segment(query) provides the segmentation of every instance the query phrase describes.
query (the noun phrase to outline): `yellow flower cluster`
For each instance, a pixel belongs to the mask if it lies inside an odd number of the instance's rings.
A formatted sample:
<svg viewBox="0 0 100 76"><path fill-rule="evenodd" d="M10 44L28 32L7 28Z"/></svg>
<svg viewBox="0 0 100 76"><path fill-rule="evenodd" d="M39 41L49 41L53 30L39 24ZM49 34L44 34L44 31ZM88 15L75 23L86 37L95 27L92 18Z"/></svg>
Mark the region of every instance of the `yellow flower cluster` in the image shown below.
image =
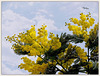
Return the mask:
<svg viewBox="0 0 100 76"><path fill-rule="evenodd" d="M74 25L69 25L68 27L70 31L73 31L73 34L80 35L78 34L82 34L81 29L82 28Z"/></svg>
<svg viewBox="0 0 100 76"><path fill-rule="evenodd" d="M63 67L67 69L71 66L75 59L69 59L67 62L62 64Z"/></svg>
<svg viewBox="0 0 100 76"><path fill-rule="evenodd" d="M54 60L53 62L49 61L48 62L49 66L51 63L52 65L56 65L57 62Z"/></svg>
<svg viewBox="0 0 100 76"><path fill-rule="evenodd" d="M35 55L34 56L38 55L42 55L43 54L50 49L50 47L54 50L59 49L61 46L61 41L60 43L59 38L55 37L56 36L52 33L50 33L49 38L51 39L48 39L48 34L46 29L44 29L48 26L47 25L43 26L42 24L42 26L39 30L38 28L38 36L36 36L35 26L32 25L31 27L32 27L29 31L28 29L26 33L22 32L24 33L18 33L20 34L16 37L15 35L11 37L7 36L7 40L11 42L13 41L17 43L15 44L18 44L21 48L23 52L25 51L30 52L29 55L31 56ZM16 49L14 48L16 47L12 46L13 49Z"/></svg>
<svg viewBox="0 0 100 76"><path fill-rule="evenodd" d="M79 24L79 22L77 18L71 18L73 23L75 24Z"/></svg>
<svg viewBox="0 0 100 76"><path fill-rule="evenodd" d="M58 61L61 65L62 64L63 67L67 69L68 69L68 66L69 68L74 61L74 59L69 59L69 60L65 62L66 61L61 59L63 58L64 59L67 54L68 49L70 49L72 48L72 44L70 43L68 47L69 48L66 48L64 52L62 52L59 54L58 55L59 58ZM70 50L70 51L71 51L72 50Z"/></svg>
<svg viewBox="0 0 100 76"><path fill-rule="evenodd" d="M84 21L86 20L86 14L85 16L82 12L80 15L81 15L80 18L83 22Z"/></svg>
<svg viewBox="0 0 100 76"><path fill-rule="evenodd" d="M88 68L89 65L89 69L93 68L93 64L90 60L88 64L88 65L82 67L87 68Z"/></svg>
<svg viewBox="0 0 100 76"><path fill-rule="evenodd" d="M49 38L51 39L48 39L48 34L46 29L44 29L48 26L44 25L46 26L41 25L43 26L39 29L38 30L38 35L36 36L35 26L32 25L30 30L26 30L28 31L26 33L22 32L24 33L18 33L20 34L16 36L15 34L11 37L7 36L7 39L5 39L11 42L13 42L11 41L15 42L13 46L12 44L12 49L14 50L19 49L23 51L24 53L24 51L29 52L28 55L31 56L40 56L42 55L51 48L53 50L59 49L61 46L61 42L60 42L58 37L57 37L52 33L50 33ZM48 66L48 64L51 64L56 65L56 61L52 62L49 61L46 65L46 63L40 64L42 65L38 64L38 60L39 61L43 60L39 57L37 58L36 63L33 61L32 61L26 57L22 57L21 59L23 59L24 64L22 63L18 66L20 66L20 70L21 69L27 70L33 74L38 74L43 73L41 74L45 73L45 71Z"/></svg>
<svg viewBox="0 0 100 76"><path fill-rule="evenodd" d="M87 62L88 57L86 56L87 54L88 53L83 51L85 50L80 48L82 47L76 46L74 45L73 47L71 43L70 42L67 48L66 48L64 52L62 52L59 54L58 55L59 58L58 61L61 65L62 64L63 67L67 69L71 66L75 59L69 59L69 60L65 62L66 58L65 60L65 56L67 56L67 52L70 51L72 51L74 47L74 51L75 49L78 56L79 56L82 62ZM63 57L64 60L62 60ZM62 50L61 49L61 51L62 51Z"/></svg>
<svg viewBox="0 0 100 76"><path fill-rule="evenodd" d="M61 41L60 43L59 38L55 37L56 36L52 33L50 33L49 38L51 38L51 40L49 42L50 46L52 46L52 49L55 50L60 48L61 46Z"/></svg>
<svg viewBox="0 0 100 76"><path fill-rule="evenodd" d="M88 57L86 56L87 54L87 52L84 52L84 49L81 49L81 48L77 46L76 48L75 46L76 51L78 55L82 60L82 62L87 62Z"/></svg>
<svg viewBox="0 0 100 76"><path fill-rule="evenodd" d="M94 38L96 36L98 28L99 28L99 23L95 24L94 28L89 31L90 36L91 35L94 35Z"/></svg>
<svg viewBox="0 0 100 76"><path fill-rule="evenodd" d="M38 64L37 64L33 61L32 61L26 57L22 57L21 59L23 59L24 64L22 63L19 65L20 69L29 70L27 71L32 73L30 74L44 74L46 70L47 66L48 68L48 63L46 64L47 63L42 63L42 65Z"/></svg>
<svg viewBox="0 0 100 76"><path fill-rule="evenodd" d="M39 62L37 61L42 61L42 60L39 56L36 61L37 64Z"/></svg>
<svg viewBox="0 0 100 76"><path fill-rule="evenodd" d="M80 57L81 60L82 58L82 62L86 62L88 58L86 55L87 55L87 52L84 52L84 49L80 49L82 48L78 46L73 45L75 46L72 46L71 42L68 47L68 49L75 48L76 51L78 56Z"/></svg>
<svg viewBox="0 0 100 76"><path fill-rule="evenodd" d="M68 49L75 48L76 51L78 56L80 57L81 60L82 58L82 62L86 62L88 58L86 55L87 55L87 52L84 52L84 49L81 49L81 47L77 46L74 45L73 47L71 43L70 42L68 48L65 49Z"/></svg>
<svg viewBox="0 0 100 76"><path fill-rule="evenodd" d="M74 61L74 59L69 59L68 61L64 62L66 60L58 60L59 63L63 65L62 66L66 69L68 69L68 67L70 67Z"/></svg>
<svg viewBox="0 0 100 76"><path fill-rule="evenodd" d="M94 23L95 19L90 16L90 14L84 15L86 14L81 13L80 16L80 20L79 20L76 18L70 18L70 21L73 22L73 23L79 25L77 26L69 24L71 23L67 23L64 25L68 25L69 30L74 32L73 33L74 35L75 33L78 37L80 34L83 35L85 43L86 42L87 42L89 38L89 34L90 35L89 33L88 35L87 28L91 28L89 27L92 26ZM95 29L94 33L96 33L97 27L97 23L94 28ZM91 34L91 31L90 32Z"/></svg>
<svg viewBox="0 0 100 76"><path fill-rule="evenodd" d="M89 31L89 37L90 35L89 39L92 41L94 41L95 40L98 33L96 32L98 32L99 24L98 22L97 24L95 24L94 28ZM91 44L88 43L84 46L87 47ZM84 34L83 36L85 36ZM86 34L86 36L87 36L87 35ZM86 39L86 41L87 41L87 40Z"/></svg>

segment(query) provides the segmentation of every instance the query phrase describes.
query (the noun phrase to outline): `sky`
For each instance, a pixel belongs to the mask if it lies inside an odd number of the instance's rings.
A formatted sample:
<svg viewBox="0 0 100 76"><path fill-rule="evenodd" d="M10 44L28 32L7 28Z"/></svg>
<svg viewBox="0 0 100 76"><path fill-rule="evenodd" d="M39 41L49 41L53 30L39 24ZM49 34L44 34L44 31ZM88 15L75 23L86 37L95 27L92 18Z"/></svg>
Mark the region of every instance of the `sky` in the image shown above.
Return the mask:
<svg viewBox="0 0 100 76"><path fill-rule="evenodd" d="M55 34L59 34L59 37L62 32L64 33L65 32L68 34L72 34L72 32L68 30L69 29L65 26L65 22L70 23L69 18L78 18L79 20L80 14L81 13L88 14L88 12L90 12L92 17L95 19L95 23L99 22L98 21L99 7L99 2L94 1L92 2L81 2L83 1L77 2L79 1L73 2L74 1L70 2L67 1L63 2L31 2L25 1L27 2L16 2L18 1L12 2L13 1L8 2L2 1L1 6L2 6L1 9L2 9L1 12L2 20L1 24L2 24L1 28L2 32L2 49L1 47L2 53L1 52L2 64L1 62L2 67L1 68L3 76L4 75L15 75L26 74L30 74L29 72L22 69L19 69L18 66L21 62L22 63L21 57L23 57L23 55L16 55L12 49L11 50L11 46L12 44L7 41L6 41L5 37L9 36L7 35L12 36L14 34L19 34L19 33L27 30L31 28L31 25L35 25L37 30L39 28L44 24L47 25L48 34L49 32L53 32ZM77 45L81 46L83 49L85 44L83 43L84 44L79 44ZM36 60L36 58L34 57L27 57L33 60ZM84 9L81 7L87 7L90 9ZM91 28L93 28L92 26ZM26 56L25 54L24 56Z"/></svg>

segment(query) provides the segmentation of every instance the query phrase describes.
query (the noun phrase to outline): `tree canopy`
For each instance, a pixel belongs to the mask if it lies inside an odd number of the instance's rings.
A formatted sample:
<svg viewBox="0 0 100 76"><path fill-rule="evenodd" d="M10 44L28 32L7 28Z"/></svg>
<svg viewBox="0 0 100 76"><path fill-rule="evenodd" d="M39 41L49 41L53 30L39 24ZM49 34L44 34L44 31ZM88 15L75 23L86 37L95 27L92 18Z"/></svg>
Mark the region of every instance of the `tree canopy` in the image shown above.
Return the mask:
<svg viewBox="0 0 100 76"><path fill-rule="evenodd" d="M6 39L7 40L11 43L13 43L12 48L17 55L21 55L36 56L38 57L36 61L36 62L26 57L22 57L21 59L22 59L24 63L22 63L18 66L21 70L22 69L26 70L32 74L79 74L79 72L82 72L88 74L98 74L98 31L99 23L95 24L94 23L95 19L91 17L91 13L87 14L80 13L80 20L79 20L76 18L70 18L70 23L65 22L65 26L67 26L66 29L68 26L69 31L73 31L73 35L68 34L64 33L60 33L62 34L59 36L52 33L50 31L49 35L46 29L47 25L42 25L42 27L38 29L38 30L37 34L35 30L35 24L34 26L32 25L30 30L25 31L27 32L22 32L17 35L15 34L12 36L7 36ZM82 43L85 42L85 47L89 50L85 50L81 48L81 47L76 44L78 43ZM87 31L88 28L89 30L92 25L92 27L94 26L95 27L90 30L91 31ZM72 43L75 43L75 45L72 45ZM70 24L73 23L74 25Z"/></svg>

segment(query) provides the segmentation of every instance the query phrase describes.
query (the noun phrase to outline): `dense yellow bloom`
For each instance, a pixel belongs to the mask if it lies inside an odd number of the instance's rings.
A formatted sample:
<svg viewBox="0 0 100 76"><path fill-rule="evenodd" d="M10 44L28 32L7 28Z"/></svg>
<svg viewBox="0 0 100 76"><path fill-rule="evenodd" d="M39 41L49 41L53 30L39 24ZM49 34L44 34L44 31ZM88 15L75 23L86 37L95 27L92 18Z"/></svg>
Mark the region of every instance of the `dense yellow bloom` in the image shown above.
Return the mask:
<svg viewBox="0 0 100 76"><path fill-rule="evenodd" d="M51 40L49 42L50 46L52 46L52 49L55 50L60 48L61 46L61 41L60 43L59 38L55 37L56 36L52 33L50 33L49 38L51 38Z"/></svg>
<svg viewBox="0 0 100 76"><path fill-rule="evenodd" d="M38 56L36 62L31 60L30 59L26 57L22 57L24 63L22 63L19 65L20 69L22 69L26 70L32 74L45 74L47 70L48 68L49 70L49 65L53 65L54 66L58 65L62 67L64 69L60 70L63 71L70 69L68 68L71 67L74 62L75 59L78 59L76 58L77 56L80 60L77 62L87 62L88 57L86 52L80 47L75 45L73 46L70 42L67 48L65 48L67 46L64 46L64 49L61 47L61 43L58 37L54 36L56 35L50 32L49 36L48 37L48 32L45 28L48 26L46 25L42 25L42 27L38 29L37 35L36 36L35 26L32 25L30 30L27 30L25 34L24 32L18 34L18 35L15 34L11 37L9 36L8 35L6 40L10 41L10 44L12 41L15 42L12 46L12 48L14 51L17 50L21 50L21 52L24 52L30 56ZM68 29L74 32L72 33L78 36L82 35L85 42L86 42L85 47L88 47L90 45L88 41L90 38L90 40L94 40L96 35L97 35L97 32L99 24L95 24L94 28L89 31L89 34L87 30L87 29L93 26L95 19L89 16L88 14L86 15L82 13L80 15L80 20L79 20L76 18L72 18L69 20L78 26L69 24L71 23L66 23L67 26L68 24ZM90 61L89 60L89 68L91 68L93 67L93 63ZM91 52L98 53L98 47ZM56 56L50 57L52 54L50 53L56 53L57 50L57 52ZM58 51L59 47L62 50ZM87 64L85 67L86 69L88 66ZM63 73L59 72L58 74L62 74ZM90 37L93 35L94 35L94 37ZM93 57L92 53L91 56L92 57ZM74 55L71 54L75 53L74 54ZM49 52L50 54L47 53Z"/></svg>
<svg viewBox="0 0 100 76"><path fill-rule="evenodd" d="M35 26L32 25L30 30L26 30L28 31L26 33L22 32L24 33L18 33L20 34L16 36L15 33L12 37L8 36L7 37L6 41L7 40L11 42L12 42L12 41L16 43L13 45L12 44L12 49L15 50L19 49L20 47L20 51L21 49L24 53L24 51L29 52L28 55L31 56L40 56L42 55L50 49L50 46L53 51L60 48L61 46L61 42L60 42L58 37L57 37L52 33L50 33L49 38L51 39L48 39L48 34L46 29L44 29L48 26L47 25L43 26L42 24L42 26L39 30L38 28L38 35L36 35ZM20 70L21 69L27 70L33 74L38 74L42 73L41 74L45 73L46 69L48 66L48 64L52 64L51 63L51 62L46 63L38 64L38 60L39 61L43 60L39 57L37 58L36 63L33 61L32 61L26 57L22 57L21 60L22 58L24 63L22 63L18 66L20 66ZM52 63L54 65L56 65L56 61L55 61L53 62Z"/></svg>
<svg viewBox="0 0 100 76"><path fill-rule="evenodd" d="M81 14L80 19L83 21L87 20L86 19L86 15L85 14Z"/></svg>
<svg viewBox="0 0 100 76"><path fill-rule="evenodd" d="M48 66L48 64L44 63L41 64L43 65L37 64L33 61L32 61L26 57L22 57L21 59L23 59L24 63L25 64L22 63L18 66L20 66L20 69L28 70L28 72L31 72L33 74L41 74L39 73L44 74L46 70L46 69ZM39 59L38 59L39 61L41 60Z"/></svg>
<svg viewBox="0 0 100 76"><path fill-rule="evenodd" d="M77 18L72 18L72 22L75 24L79 24L79 22Z"/></svg>
<svg viewBox="0 0 100 76"><path fill-rule="evenodd" d="M59 41L59 37L58 39L53 33L50 33L49 38L51 39L48 39L48 34L46 29L44 29L48 26L47 25L43 26L42 24L42 26L39 30L38 28L38 35L36 36L35 26L32 25L30 30L26 30L28 31L26 33L22 32L24 33L19 33L19 34L16 38L15 34L11 37L7 36L7 40L11 42L13 41L17 43L17 45L18 43L20 47L21 46L21 49L24 53L24 51L29 52L31 53L27 53L32 56L40 55L41 54L42 55L43 54L50 49L50 47L54 50L59 49L61 46L61 42ZM20 45L19 42L25 43L26 45ZM16 49L15 46L12 46L13 49Z"/></svg>
<svg viewBox="0 0 100 76"><path fill-rule="evenodd" d="M68 55L67 51L68 52L71 52L73 49L73 47L76 52L78 56L82 62L87 62L88 57L86 56L87 54L88 53L83 51L85 50L80 48L82 47L76 46L75 45L73 46L70 42L69 45L66 49L65 47L65 51L58 54L59 59L57 60L61 65L62 63L62 66L66 69L67 69L71 66L75 59L76 58L72 59L68 59L66 62L66 59ZM62 51L62 50L61 49L61 51ZM76 57L76 56L75 55L75 57Z"/></svg>
<svg viewBox="0 0 100 76"><path fill-rule="evenodd" d="M91 29L88 34L87 29L89 29L91 25L92 26L93 26L95 19L90 16L90 14L84 15L86 14L81 13L80 16L80 20L79 20L76 18L70 18L70 22L74 22L73 23L78 25L79 26L73 25L69 24L71 23L67 23L65 24L69 26L68 27L69 31L73 31L73 35L74 34L78 35L76 36L83 35L85 43L86 42L87 42L91 34L95 35L93 36L95 37L97 33L98 27L99 24L95 24L94 29ZM87 47L89 45L86 44L85 46ZM91 38L91 40L92 40L92 39Z"/></svg>
<svg viewBox="0 0 100 76"><path fill-rule="evenodd" d="M70 67L74 61L74 59L70 59L65 63L64 62L63 67L67 69L69 68L67 67Z"/></svg>
<svg viewBox="0 0 100 76"><path fill-rule="evenodd" d="M87 55L87 52L84 52L84 49L81 49L81 48L77 46L76 48L75 48L78 55L82 60L82 62L86 62L88 58L86 55Z"/></svg>
<svg viewBox="0 0 100 76"><path fill-rule="evenodd" d="M97 24L99 23L95 24L94 28L89 31L89 34L92 35L93 33L94 37L97 33L98 27L99 29L99 24Z"/></svg>
<svg viewBox="0 0 100 76"><path fill-rule="evenodd" d="M89 22L91 25L91 27L94 23L95 19L94 18L90 18L89 21Z"/></svg>
<svg viewBox="0 0 100 76"><path fill-rule="evenodd" d="M74 25L69 25L68 27L70 31L73 31L73 34L80 35L78 34L82 34L81 29L82 28Z"/></svg>

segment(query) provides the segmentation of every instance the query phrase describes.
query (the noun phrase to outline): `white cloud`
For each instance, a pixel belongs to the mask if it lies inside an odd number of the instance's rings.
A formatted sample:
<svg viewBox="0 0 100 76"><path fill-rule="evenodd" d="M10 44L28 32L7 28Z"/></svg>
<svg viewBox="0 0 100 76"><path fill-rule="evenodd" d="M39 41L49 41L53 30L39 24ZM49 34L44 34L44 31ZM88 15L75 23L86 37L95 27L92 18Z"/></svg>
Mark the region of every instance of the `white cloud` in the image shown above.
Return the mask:
<svg viewBox="0 0 100 76"><path fill-rule="evenodd" d="M51 17L53 17L53 14L50 13L44 9L40 9L37 11L38 12L33 14L37 15L33 18L31 19L25 18L27 17L21 16L22 15L16 13L9 9L6 9L8 10L2 12L2 49L4 48L7 50L1 50L3 51L2 54L2 61L9 65L13 67L17 67L22 61L20 58L23 56L19 56L14 53L13 50L10 49L11 45L10 43L5 41L4 38L4 37L9 35L12 36L13 34L17 34L21 32L25 31L25 30L30 28L30 26L35 24L36 25L36 29L41 27L42 24L46 24L47 26L47 28L45 28L49 31L47 32L57 31L55 32L60 31L64 31L65 29L68 33L67 28L68 27L63 26L65 27L60 28L56 27L55 24L54 20L53 20L49 18L47 18L47 15ZM67 16L74 14L75 14L75 17L77 12L80 9L80 11L84 11L83 10L80 5L82 4L78 3L79 4L75 3L73 7L73 4L69 5L66 6L66 2L64 6L63 4L63 8L61 5L60 8L63 12L66 11L69 13L65 13L69 15ZM23 74L20 70L16 69L18 70L10 70L12 69L7 66L8 65L3 64L2 67L2 73L5 74ZM25 6L19 4L19 5L16 3L13 4L12 2L9 6L10 8L13 7L14 7L15 9L20 8ZM34 4L34 2L28 2L29 7L30 6L33 6ZM33 57L29 57L30 59L35 60L37 60ZM44 6L48 6L48 4L47 4L43 6L45 7L46 9L47 7ZM79 7L79 9L73 9L77 7L78 7ZM93 15L96 16L98 15L94 13ZM69 12L69 11L73 11L74 12ZM67 4L69 4L68 2Z"/></svg>
<svg viewBox="0 0 100 76"><path fill-rule="evenodd" d="M13 3L10 3L8 7L11 8L12 6L15 10L16 9L19 7L19 4L15 2L16 3L11 2Z"/></svg>
<svg viewBox="0 0 100 76"><path fill-rule="evenodd" d="M3 55L2 58L3 63L4 62L8 62L5 64L11 65L9 66L15 67L19 65L21 63L22 63L21 57L23 56L19 56L13 53L14 54L8 53L10 54L5 55L7 56Z"/></svg>
<svg viewBox="0 0 100 76"><path fill-rule="evenodd" d="M62 6L61 8L60 6L60 10L64 11L68 8L66 6Z"/></svg>
<svg viewBox="0 0 100 76"><path fill-rule="evenodd" d="M21 55L21 56L14 54L16 53L11 54L13 53L9 53L2 56L2 62L7 62L5 63L13 67L18 67L19 64L24 62L23 61L23 60L20 59L23 57L27 57L32 60L35 61L36 61L37 57L31 56L30 57L26 55ZM13 51L12 49L11 51Z"/></svg>
<svg viewBox="0 0 100 76"><path fill-rule="evenodd" d="M30 26L35 24L36 26L36 27L40 28L42 24L46 24L48 26L47 29L49 31L58 31L58 29L54 24L54 20L50 19L51 18L46 18L46 16L41 15L43 14L38 15L40 14L37 15L36 13L36 16L32 19L28 19L25 17L13 12L12 10L7 10L3 12L2 13L2 23L3 35L5 36L9 35L13 35L14 33L17 34L20 32L22 32L22 31L30 28ZM47 13L48 12L44 10L40 10L40 13L43 12Z"/></svg>
<svg viewBox="0 0 100 76"><path fill-rule="evenodd" d="M97 13L93 13L92 16L98 18L99 17Z"/></svg>
<svg viewBox="0 0 100 76"><path fill-rule="evenodd" d="M41 10L37 10L42 13L47 13L45 14L49 13L45 10L43 9L39 9Z"/></svg>
<svg viewBox="0 0 100 76"><path fill-rule="evenodd" d="M51 14L48 16L53 17L55 17Z"/></svg>
<svg viewBox="0 0 100 76"><path fill-rule="evenodd" d="M25 29L27 29L31 26L29 25L35 24L35 22L26 18L25 17L15 13L11 10L7 10L3 12L2 13L2 22L3 36L5 34L6 35L10 35L15 33L15 34L24 30Z"/></svg>
<svg viewBox="0 0 100 76"><path fill-rule="evenodd" d="M46 29L50 32L51 31L57 31L59 29L54 25L54 21L50 19L48 19L44 16L40 15L36 15L35 19L34 17L33 20L37 22L36 25L37 23L36 28L36 29L42 27L40 26L44 24L48 26L47 27Z"/></svg>
<svg viewBox="0 0 100 76"><path fill-rule="evenodd" d="M36 15L43 15L41 16L45 15L44 16L54 17L52 13L51 15L47 10L43 9L39 9L36 13Z"/></svg>
<svg viewBox="0 0 100 76"><path fill-rule="evenodd" d="M2 72L3 75L9 74L13 74L17 75L18 74L29 74L26 72L27 73L20 71L20 69L11 70L11 69L4 64L2 64L2 69L3 67Z"/></svg>
<svg viewBox="0 0 100 76"><path fill-rule="evenodd" d="M28 2L29 7L30 6L33 6L34 2Z"/></svg>
<svg viewBox="0 0 100 76"><path fill-rule="evenodd" d="M47 29L49 31L55 31L53 30L57 31L59 29L55 26L54 25L54 21L51 19L49 19L44 16L40 15L36 15L33 19L29 19L16 13L15 13L11 10L5 10L7 11L3 11L2 14L2 50L3 48L2 53L2 62L6 62L6 64L10 65L8 66L16 67L22 62L23 62L21 59L22 56L16 55L12 49L9 48L11 48L11 44L9 42L5 41L4 37L9 35L12 36L13 34L17 34L26 30L27 29L32 28L29 26L36 24L36 28L40 28L43 23L44 23L48 26ZM18 73L16 74L22 74L20 73L24 74L20 71L18 70L11 70L11 68L7 68L7 66L5 65L1 65L3 66L2 71L3 74L14 74ZM35 60L37 59L34 57L29 57L30 59Z"/></svg>
<svg viewBox="0 0 100 76"><path fill-rule="evenodd" d="M20 16L20 15L15 13L11 10L7 10L3 12L2 13L2 62L5 62L9 65L13 67L16 67L22 62L21 59L22 56L20 56L16 55L12 49L11 48L11 44L9 42L5 41L4 37L8 35L12 35L16 33L17 34L25 29L29 28L30 26L30 25L34 24L34 21L28 19L22 16ZM2 69L3 74L19 74L22 72L18 70L11 70L10 68L6 68L5 65ZM24 74L23 72L22 74Z"/></svg>
<svg viewBox="0 0 100 76"><path fill-rule="evenodd" d="M68 12L67 10L73 9L76 10L78 5L79 6L81 4L81 2L66 2L62 4L62 6L59 9L63 11L67 11ZM66 5L68 5L66 6ZM76 7L76 8L75 7ZM75 9L74 8L75 8Z"/></svg>

